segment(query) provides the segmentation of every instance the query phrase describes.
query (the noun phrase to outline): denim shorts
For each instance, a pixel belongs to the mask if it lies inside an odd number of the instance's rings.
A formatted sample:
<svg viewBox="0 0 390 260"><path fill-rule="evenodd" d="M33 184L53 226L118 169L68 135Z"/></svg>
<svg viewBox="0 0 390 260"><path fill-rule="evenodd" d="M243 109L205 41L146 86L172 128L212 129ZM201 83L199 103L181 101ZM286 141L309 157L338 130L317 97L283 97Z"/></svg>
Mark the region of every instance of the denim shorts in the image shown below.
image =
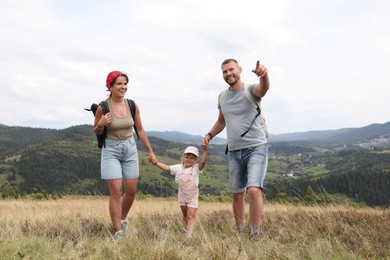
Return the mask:
<svg viewBox="0 0 390 260"><path fill-rule="evenodd" d="M268 144L249 148L233 151L229 151L229 177L231 185L231 193L238 193L245 192L248 187L258 187L263 188L263 183L266 175L268 163Z"/></svg>
<svg viewBox="0 0 390 260"><path fill-rule="evenodd" d="M117 179L134 179L139 177L139 166L137 146L135 141L133 137L128 140L118 140L106 138L105 143L105 147L102 148L101 155L101 178L106 180Z"/></svg>

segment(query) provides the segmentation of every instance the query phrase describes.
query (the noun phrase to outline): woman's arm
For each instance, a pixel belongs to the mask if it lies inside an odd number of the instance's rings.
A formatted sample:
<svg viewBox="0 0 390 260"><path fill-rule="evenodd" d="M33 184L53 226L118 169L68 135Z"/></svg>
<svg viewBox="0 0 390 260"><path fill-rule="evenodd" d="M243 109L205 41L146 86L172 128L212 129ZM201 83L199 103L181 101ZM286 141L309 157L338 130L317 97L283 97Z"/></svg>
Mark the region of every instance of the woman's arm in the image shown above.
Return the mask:
<svg viewBox="0 0 390 260"><path fill-rule="evenodd" d="M140 110L137 104L136 105L136 113L134 121L135 126L137 127L138 135L141 141L144 145L149 155L149 162L150 162L155 165L157 163L157 159L150 144L149 140L145 131L143 127L141 118L140 114Z"/></svg>
<svg viewBox="0 0 390 260"><path fill-rule="evenodd" d="M103 115L103 110L101 106L102 105L99 105L96 111L95 116L94 125L93 130L95 134L99 135L103 133L104 127L107 124L105 119Z"/></svg>

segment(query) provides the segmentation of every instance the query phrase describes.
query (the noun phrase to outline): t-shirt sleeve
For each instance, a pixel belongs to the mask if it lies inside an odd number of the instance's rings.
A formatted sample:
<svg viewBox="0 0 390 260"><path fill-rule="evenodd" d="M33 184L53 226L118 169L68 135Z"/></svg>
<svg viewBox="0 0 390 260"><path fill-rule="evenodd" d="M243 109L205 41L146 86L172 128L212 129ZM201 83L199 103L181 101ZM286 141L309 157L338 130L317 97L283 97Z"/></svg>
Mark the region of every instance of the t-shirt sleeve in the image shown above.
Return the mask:
<svg viewBox="0 0 390 260"><path fill-rule="evenodd" d="M256 84L250 84L248 87L249 91L252 96L257 102L261 101L261 98L258 97L253 94L253 90Z"/></svg>
<svg viewBox="0 0 390 260"><path fill-rule="evenodd" d="M170 166L171 170L171 175L175 175L176 176L179 172L181 168L181 164L178 164Z"/></svg>

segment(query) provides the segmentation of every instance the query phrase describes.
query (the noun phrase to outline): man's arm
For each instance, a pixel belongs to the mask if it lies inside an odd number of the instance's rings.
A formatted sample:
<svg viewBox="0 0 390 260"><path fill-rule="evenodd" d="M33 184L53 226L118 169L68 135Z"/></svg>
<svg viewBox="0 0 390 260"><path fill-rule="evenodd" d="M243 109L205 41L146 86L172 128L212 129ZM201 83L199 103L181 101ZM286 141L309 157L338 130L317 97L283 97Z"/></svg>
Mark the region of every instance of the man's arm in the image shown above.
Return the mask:
<svg viewBox="0 0 390 260"><path fill-rule="evenodd" d="M225 127L225 119L220 109L219 112L218 118L211 130L208 132L202 140L201 143L203 149L207 148L208 143L209 143L212 138L220 133Z"/></svg>
<svg viewBox="0 0 390 260"><path fill-rule="evenodd" d="M270 84L267 68L258 61L257 60L256 67L252 72L255 73L259 78L260 76L259 83L254 87L253 91L254 95L258 97L258 98L262 98L267 92L269 90Z"/></svg>

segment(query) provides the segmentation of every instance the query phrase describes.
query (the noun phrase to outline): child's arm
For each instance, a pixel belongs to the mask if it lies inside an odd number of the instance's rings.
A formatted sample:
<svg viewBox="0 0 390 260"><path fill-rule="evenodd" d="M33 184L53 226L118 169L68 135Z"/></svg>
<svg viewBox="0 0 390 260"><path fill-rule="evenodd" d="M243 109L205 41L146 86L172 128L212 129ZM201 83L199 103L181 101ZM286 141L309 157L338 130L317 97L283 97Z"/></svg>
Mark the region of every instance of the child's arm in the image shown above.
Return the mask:
<svg viewBox="0 0 390 260"><path fill-rule="evenodd" d="M160 162L158 162L154 165L156 166L164 171L170 172L171 171L171 167L170 166Z"/></svg>
<svg viewBox="0 0 390 260"><path fill-rule="evenodd" d="M208 156L208 151L207 146L204 150L203 148L203 152L202 157L198 165L199 171L201 171L204 167L206 165L206 161Z"/></svg>

